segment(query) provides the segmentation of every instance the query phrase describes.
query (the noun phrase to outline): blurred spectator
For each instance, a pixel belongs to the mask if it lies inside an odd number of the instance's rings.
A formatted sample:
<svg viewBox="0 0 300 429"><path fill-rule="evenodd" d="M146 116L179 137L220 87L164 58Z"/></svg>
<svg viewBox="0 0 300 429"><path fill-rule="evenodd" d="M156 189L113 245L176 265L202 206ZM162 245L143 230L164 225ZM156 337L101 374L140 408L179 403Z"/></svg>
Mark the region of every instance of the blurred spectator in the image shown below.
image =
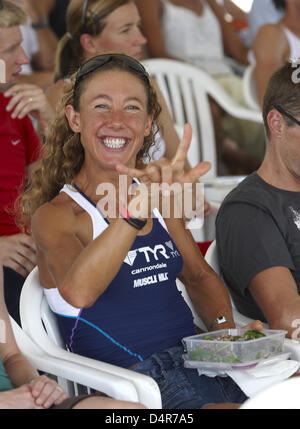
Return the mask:
<svg viewBox="0 0 300 429"><path fill-rule="evenodd" d="M270 23L276 23L281 20L284 14L282 10L277 9L275 5L272 0L253 0L251 9L248 14L248 22L251 45L253 44L256 35L261 26Z"/></svg>
<svg viewBox="0 0 300 429"><path fill-rule="evenodd" d="M22 38L19 26L26 21L26 13L12 2L3 0L0 12L0 58L4 60L6 65L6 84L0 84L0 112L1 116L0 129L1 146L0 169L0 258L3 262L4 268L4 290L6 303L10 313L19 324L19 297L24 280L27 275L36 264L36 249L31 236L21 233L15 222L14 211L14 205L19 192L24 185L24 181L32 169L39 155L40 143L37 135L33 128L30 118L26 114L20 119L16 113L7 110L12 100L17 98L18 94L6 98L3 93L10 86L9 92L14 89L20 74L21 66L29 61L21 46ZM32 90L20 100L21 106L34 102ZM38 88L38 96L41 97L40 90Z"/></svg>
<svg viewBox="0 0 300 429"><path fill-rule="evenodd" d="M267 24L261 27L256 36L253 47L256 65L255 70L255 77L259 104L262 106L263 99L270 76L288 60L296 61L300 56L300 0L272 0L275 6L284 13L283 18L276 24Z"/></svg>
<svg viewBox="0 0 300 429"><path fill-rule="evenodd" d="M52 29L55 33L59 40L66 32L66 14L68 5L70 0L48 0L48 5L52 6L48 13L49 19L49 24Z"/></svg>
<svg viewBox="0 0 300 429"><path fill-rule="evenodd" d="M247 65L248 48L243 44L232 25L224 19L224 10L213 0L192 1L176 0L136 0L142 20L142 28L148 40L149 52L150 57L162 57L185 61L202 69L214 77L217 82L223 87L236 102L246 106L243 94L242 79L233 73L231 66L232 62L225 55L229 56L241 65ZM265 138L262 125L253 122L236 119L226 114L215 102L211 101L217 144L217 150L219 161L219 174L247 174L256 169L263 158L265 147Z"/></svg>
<svg viewBox="0 0 300 429"><path fill-rule="evenodd" d="M224 18L224 10L213 0L194 1L174 0L137 0L142 22L143 31L148 40L149 56L154 57L163 57L183 60L196 65L213 75L219 75L231 73L231 67L226 63L225 54L244 65L248 64L247 57L248 49L241 41L233 28Z"/></svg>
<svg viewBox="0 0 300 429"><path fill-rule="evenodd" d="M23 39L23 47L31 62L22 69L22 76L19 82L26 83L32 83L41 87L45 88L51 84L53 80L54 61L57 44L57 38L56 36L49 26L48 19L41 6L43 2L38 2L34 0L10 0L23 7L29 18L27 24L21 27Z"/></svg>

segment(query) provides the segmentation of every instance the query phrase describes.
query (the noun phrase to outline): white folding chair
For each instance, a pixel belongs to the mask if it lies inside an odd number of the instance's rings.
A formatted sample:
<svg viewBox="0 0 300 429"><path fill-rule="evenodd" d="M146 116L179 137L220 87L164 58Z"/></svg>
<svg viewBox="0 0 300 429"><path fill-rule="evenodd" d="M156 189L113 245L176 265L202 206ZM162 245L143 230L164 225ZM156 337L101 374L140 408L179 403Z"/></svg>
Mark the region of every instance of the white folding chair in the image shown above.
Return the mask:
<svg viewBox="0 0 300 429"><path fill-rule="evenodd" d="M222 279L224 281L219 265L217 252L216 241L214 240L209 247L205 255L205 259L206 261ZM300 361L300 342L289 338L285 338L284 343L284 347L286 352L291 352L291 359L295 360ZM241 327L253 322L253 319L249 318L250 317L245 316L237 310L231 298L234 320L236 324L236 326ZM264 323L263 325L265 329L268 329L268 324ZM224 282L225 286L227 284ZM231 292L228 290L229 294Z"/></svg>
<svg viewBox="0 0 300 429"><path fill-rule="evenodd" d="M235 102L229 95L210 75L196 67L186 63L169 59L146 59L144 64L150 75L154 77L157 82L164 97L175 124L183 128L184 124L188 122L192 125L194 134L197 137L193 139L188 155L188 160L192 166L203 160L211 162L212 168L207 174L204 179L205 183L213 183L215 178L217 178L217 168L216 148L213 123L209 102L209 96L213 99L228 113L235 117L261 123L262 121L262 116L260 112L247 109Z"/></svg>
<svg viewBox="0 0 300 429"><path fill-rule="evenodd" d="M98 383L85 383L84 377L77 381L83 385L103 392L116 399L143 403L148 408L158 409L162 407L160 391L157 384L152 378L136 372L72 353L66 350L59 331L55 317L48 305L39 280L38 268L36 267L27 277L22 290L20 302L20 312L22 328L32 341L36 345L48 356L65 362L72 367L73 363L76 367L88 368L90 373L95 375L95 379ZM63 388L72 393L73 393L71 383L64 383L65 375L63 371L59 376L63 379L59 381ZM79 387L75 385L73 389L76 395Z"/></svg>
<svg viewBox="0 0 300 429"><path fill-rule="evenodd" d="M255 64L251 64L246 67L243 77L243 92L245 100L248 106L256 111L260 111L260 107L258 101L257 90L254 73L255 69Z"/></svg>

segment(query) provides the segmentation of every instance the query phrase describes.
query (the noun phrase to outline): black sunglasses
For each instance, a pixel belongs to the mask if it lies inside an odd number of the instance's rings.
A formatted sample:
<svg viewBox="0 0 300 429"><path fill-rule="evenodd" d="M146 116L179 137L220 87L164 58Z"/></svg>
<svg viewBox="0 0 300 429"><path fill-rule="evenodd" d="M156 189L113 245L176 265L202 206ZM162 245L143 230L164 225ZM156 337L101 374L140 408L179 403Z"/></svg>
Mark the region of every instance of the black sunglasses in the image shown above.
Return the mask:
<svg viewBox="0 0 300 429"><path fill-rule="evenodd" d="M79 84L87 75L108 63L112 61L119 60L126 62L129 68L135 71L140 74L146 81L149 86L150 84L150 80L149 75L144 66L138 61L133 58L128 56L124 54L103 54L94 57L88 60L81 66L76 75L73 94L75 95Z"/></svg>
<svg viewBox="0 0 300 429"><path fill-rule="evenodd" d="M0 0L0 10L4 9L3 8L3 4L2 0Z"/></svg>
<svg viewBox="0 0 300 429"><path fill-rule="evenodd" d="M274 105L274 108L284 116L291 120L291 121L295 123L299 126L300 126L300 121L298 120L293 116L289 113L285 111L282 107L278 105Z"/></svg>

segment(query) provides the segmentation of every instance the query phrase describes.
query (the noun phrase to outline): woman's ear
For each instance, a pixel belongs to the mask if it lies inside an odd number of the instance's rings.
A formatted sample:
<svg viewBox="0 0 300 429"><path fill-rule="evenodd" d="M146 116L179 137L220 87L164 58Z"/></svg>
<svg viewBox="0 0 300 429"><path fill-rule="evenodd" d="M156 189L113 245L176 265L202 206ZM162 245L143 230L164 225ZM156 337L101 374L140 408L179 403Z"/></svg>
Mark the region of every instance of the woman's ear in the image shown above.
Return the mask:
<svg viewBox="0 0 300 429"><path fill-rule="evenodd" d="M150 134L152 125L153 119L154 114L152 113L153 114L149 115L148 116L146 123L144 134L145 137L150 135L148 134Z"/></svg>
<svg viewBox="0 0 300 429"><path fill-rule="evenodd" d="M93 56L95 56L97 53L98 52L95 45L93 36L90 35L86 33L85 33L80 36L80 42L84 50L85 51L89 54Z"/></svg>
<svg viewBox="0 0 300 429"><path fill-rule="evenodd" d="M66 116L70 127L74 133L79 133L81 132L80 121L80 115L78 111L77 113L72 105L67 105L65 108L65 114Z"/></svg>

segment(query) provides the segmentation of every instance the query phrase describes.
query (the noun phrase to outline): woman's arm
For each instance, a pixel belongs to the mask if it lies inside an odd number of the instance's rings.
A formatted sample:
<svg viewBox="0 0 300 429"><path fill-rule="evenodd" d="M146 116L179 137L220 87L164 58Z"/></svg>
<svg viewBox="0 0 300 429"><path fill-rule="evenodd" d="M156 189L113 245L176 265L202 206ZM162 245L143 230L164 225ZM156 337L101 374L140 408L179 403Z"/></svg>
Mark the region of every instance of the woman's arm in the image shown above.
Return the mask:
<svg viewBox="0 0 300 429"><path fill-rule="evenodd" d="M161 28L162 4L160 0L137 0L136 3L141 17L142 23L142 30L144 34L148 41L148 47L149 53L151 57L164 58L168 58L180 60L180 59L167 54L165 47L164 38L163 33Z"/></svg>
<svg viewBox="0 0 300 429"><path fill-rule="evenodd" d="M57 287L65 300L75 307L81 308L91 306L100 295L104 292L116 275L135 239L138 231L121 218L111 220L110 226L95 239L84 246L77 236L74 226L77 221L72 209L59 207L51 203L47 203L36 211L32 221L32 233L38 249L40 274L43 287ZM47 277L44 271L49 270L53 284L47 284Z"/></svg>
<svg viewBox="0 0 300 429"><path fill-rule="evenodd" d="M231 24L225 20L224 16L224 12L220 6L213 0L206 0L215 14L215 15L218 20L221 27L223 39L224 48L225 54L233 58L240 63L246 65L248 64L248 59L247 57L249 49L241 40L238 36L235 30Z"/></svg>
<svg viewBox="0 0 300 429"><path fill-rule="evenodd" d="M180 280L183 282L190 297L197 313L208 329L216 318L224 315L229 321L221 325L222 329L230 328L234 327L234 323L229 320L233 320L232 309L229 295L225 286L219 277L206 262L203 257L189 230L186 229L184 222L180 219L165 219L168 230L171 236L182 255L184 263L183 268L179 276Z"/></svg>
<svg viewBox="0 0 300 429"><path fill-rule="evenodd" d="M238 20L247 22L247 14L231 0L223 0L224 8L235 20Z"/></svg>

